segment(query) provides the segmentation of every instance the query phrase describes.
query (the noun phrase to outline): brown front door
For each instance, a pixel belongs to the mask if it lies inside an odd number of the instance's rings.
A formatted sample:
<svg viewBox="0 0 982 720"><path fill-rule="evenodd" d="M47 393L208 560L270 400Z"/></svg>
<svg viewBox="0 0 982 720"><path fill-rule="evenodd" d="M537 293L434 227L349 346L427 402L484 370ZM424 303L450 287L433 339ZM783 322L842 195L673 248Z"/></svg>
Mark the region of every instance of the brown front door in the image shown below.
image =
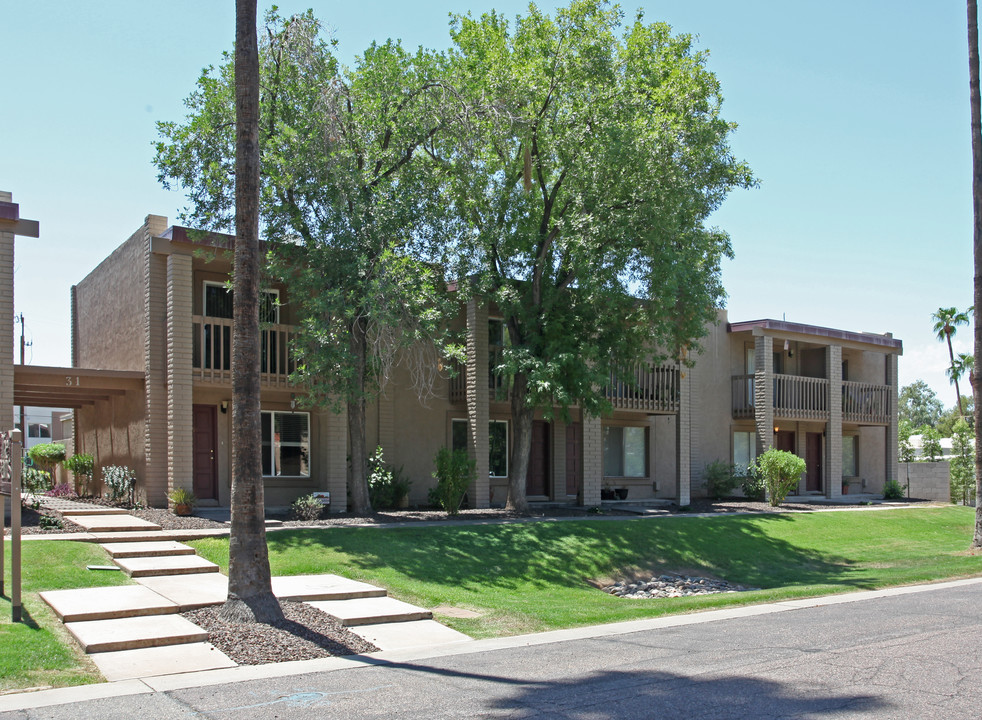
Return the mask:
<svg viewBox="0 0 982 720"><path fill-rule="evenodd" d="M792 431L778 431L775 436L775 445L776 449L792 453L796 453L795 444L795 433Z"/></svg>
<svg viewBox="0 0 982 720"><path fill-rule="evenodd" d="M580 423L571 423L566 425L566 495L571 496L578 495L580 486L580 447L581 427Z"/></svg>
<svg viewBox="0 0 982 720"><path fill-rule="evenodd" d="M193 472L193 492L198 499L218 499L216 450L217 432L217 418L216 407L211 405L193 405L192 440Z"/></svg>
<svg viewBox="0 0 982 720"><path fill-rule="evenodd" d="M526 496L547 496L549 465L549 423L537 420L532 423L532 442L527 473L526 490Z"/></svg>
<svg viewBox="0 0 982 720"><path fill-rule="evenodd" d="M822 433L810 432L806 434L806 491L822 492Z"/></svg>

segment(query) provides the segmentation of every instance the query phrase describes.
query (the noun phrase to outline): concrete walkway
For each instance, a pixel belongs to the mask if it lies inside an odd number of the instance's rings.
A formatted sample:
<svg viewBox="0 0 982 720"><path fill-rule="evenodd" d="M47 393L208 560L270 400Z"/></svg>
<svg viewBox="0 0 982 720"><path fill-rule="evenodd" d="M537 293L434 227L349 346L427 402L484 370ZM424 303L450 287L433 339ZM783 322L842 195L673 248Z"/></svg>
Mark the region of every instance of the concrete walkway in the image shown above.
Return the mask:
<svg viewBox="0 0 982 720"><path fill-rule="evenodd" d="M236 667L236 663L207 642L208 634L178 613L225 602L229 584L217 565L197 556L193 548L177 541L156 525L113 508L103 509L58 498L44 498L41 503L87 529L85 540L95 535L117 566L139 584L133 585L40 592L40 596L54 611L70 633L109 681ZM277 577L272 579L272 590L279 599L307 602L340 620L341 624L385 651L435 647L469 641L469 637L432 620L432 612L388 597L387 590L327 573L323 575Z"/></svg>

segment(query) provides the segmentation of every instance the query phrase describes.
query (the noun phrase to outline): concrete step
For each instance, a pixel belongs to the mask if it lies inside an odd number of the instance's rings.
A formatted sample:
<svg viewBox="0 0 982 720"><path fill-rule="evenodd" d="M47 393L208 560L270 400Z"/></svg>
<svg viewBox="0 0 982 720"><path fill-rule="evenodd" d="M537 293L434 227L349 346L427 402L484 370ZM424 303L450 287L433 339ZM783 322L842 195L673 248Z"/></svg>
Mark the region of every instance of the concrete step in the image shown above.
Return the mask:
<svg viewBox="0 0 982 720"><path fill-rule="evenodd" d="M414 621L361 625L351 628L351 632L371 642L383 651L425 647L430 648L456 643L472 641L469 636L445 626L434 620L418 620Z"/></svg>
<svg viewBox="0 0 982 720"><path fill-rule="evenodd" d="M177 541L212 537L229 536L228 529L194 530L144 530L109 532L102 531L90 533L86 537L77 539L83 539L101 544L108 543L139 542Z"/></svg>
<svg viewBox="0 0 982 720"><path fill-rule="evenodd" d="M342 600L375 597L384 597L388 594L385 589L332 574L321 575L288 576L272 577L272 592L281 600L307 601L322 600Z"/></svg>
<svg viewBox="0 0 982 720"><path fill-rule="evenodd" d="M136 582L178 605L181 612L208 606L224 603L228 593L228 578L220 573L201 573L190 575L159 576L134 578Z"/></svg>
<svg viewBox="0 0 982 720"><path fill-rule="evenodd" d="M156 576L187 575L202 573L219 573L219 566L196 555L180 555L178 556L144 557L135 557L117 558L113 561L132 578Z"/></svg>
<svg viewBox="0 0 982 720"><path fill-rule="evenodd" d="M313 601L309 604L339 619L342 625L350 627L371 624L394 623L433 619L431 611L388 597L376 597L360 599L325 601Z"/></svg>
<svg viewBox="0 0 982 720"><path fill-rule="evenodd" d="M124 618L65 623L65 628L76 638L85 653L95 653L208 641L208 633L179 615L160 615L158 616Z"/></svg>
<svg viewBox="0 0 982 720"><path fill-rule="evenodd" d="M118 532L141 531L160 531L161 527L154 523L126 514L104 514L83 515L73 516L70 520L90 532L107 532L111 533Z"/></svg>
<svg viewBox="0 0 982 720"><path fill-rule="evenodd" d="M235 667L237 664L208 642L197 642L184 644L104 652L97 653L90 656L92 660L106 679L111 682L131 679Z"/></svg>
<svg viewBox="0 0 982 720"><path fill-rule="evenodd" d="M180 610L177 604L141 585L129 585L93 588L46 591L38 594L51 608L64 623L176 613Z"/></svg>
<svg viewBox="0 0 982 720"><path fill-rule="evenodd" d="M125 509L108 507L94 506L83 508L75 508L57 509L64 516L72 518L74 517L98 515L128 515L129 513Z"/></svg>
<svg viewBox="0 0 982 720"><path fill-rule="evenodd" d="M114 558L153 557L184 555L194 555L195 551L193 547L174 541L150 541L142 542L105 543L100 546Z"/></svg>

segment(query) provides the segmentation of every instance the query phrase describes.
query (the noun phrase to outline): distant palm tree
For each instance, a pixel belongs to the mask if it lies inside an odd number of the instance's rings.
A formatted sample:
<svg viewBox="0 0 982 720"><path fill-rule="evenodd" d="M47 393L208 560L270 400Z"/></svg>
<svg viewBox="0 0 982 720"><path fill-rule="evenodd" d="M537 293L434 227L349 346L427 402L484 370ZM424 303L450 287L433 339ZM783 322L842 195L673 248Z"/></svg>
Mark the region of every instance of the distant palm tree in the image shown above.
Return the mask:
<svg viewBox="0 0 982 720"><path fill-rule="evenodd" d="M973 390L975 385L974 368L975 359L973 354L967 353L961 353L954 359L954 364L947 369L946 373L952 382L956 382L967 375Z"/></svg>
<svg viewBox="0 0 982 720"><path fill-rule="evenodd" d="M955 333L958 326L969 324L970 320L968 311L958 311L955 307L941 308L931 316L934 321L933 329L939 341L946 342L949 350L950 364L947 373L955 385L958 411L959 415L963 414L960 390L958 384L959 374L954 372L955 366L955 358L952 345L952 337Z"/></svg>

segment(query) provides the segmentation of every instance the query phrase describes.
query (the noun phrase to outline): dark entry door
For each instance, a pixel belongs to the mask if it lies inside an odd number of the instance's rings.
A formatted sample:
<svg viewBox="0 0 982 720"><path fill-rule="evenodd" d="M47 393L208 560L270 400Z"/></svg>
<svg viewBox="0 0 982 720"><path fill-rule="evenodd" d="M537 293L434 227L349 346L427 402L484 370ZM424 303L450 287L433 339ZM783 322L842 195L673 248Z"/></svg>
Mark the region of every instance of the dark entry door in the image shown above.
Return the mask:
<svg viewBox="0 0 982 720"><path fill-rule="evenodd" d="M783 451L794 453L796 452L795 443L795 432L791 431L780 431L776 433L775 440L775 445L776 449Z"/></svg>
<svg viewBox="0 0 982 720"><path fill-rule="evenodd" d="M566 494L571 497L579 494L581 472L580 474L581 454L580 449L581 427L580 423L571 423L566 426Z"/></svg>
<svg viewBox="0 0 982 720"><path fill-rule="evenodd" d="M814 491L821 492L823 488L822 439L822 433L810 432L806 434L806 491Z"/></svg>
<svg viewBox="0 0 982 720"><path fill-rule="evenodd" d="M207 405L193 405L192 416L193 492L198 499L218 499L216 449L217 451L217 415L215 406Z"/></svg>
<svg viewBox="0 0 982 720"><path fill-rule="evenodd" d="M549 453L549 424L544 421L535 420L532 426L532 440L527 475L526 496L544 496L548 494Z"/></svg>

